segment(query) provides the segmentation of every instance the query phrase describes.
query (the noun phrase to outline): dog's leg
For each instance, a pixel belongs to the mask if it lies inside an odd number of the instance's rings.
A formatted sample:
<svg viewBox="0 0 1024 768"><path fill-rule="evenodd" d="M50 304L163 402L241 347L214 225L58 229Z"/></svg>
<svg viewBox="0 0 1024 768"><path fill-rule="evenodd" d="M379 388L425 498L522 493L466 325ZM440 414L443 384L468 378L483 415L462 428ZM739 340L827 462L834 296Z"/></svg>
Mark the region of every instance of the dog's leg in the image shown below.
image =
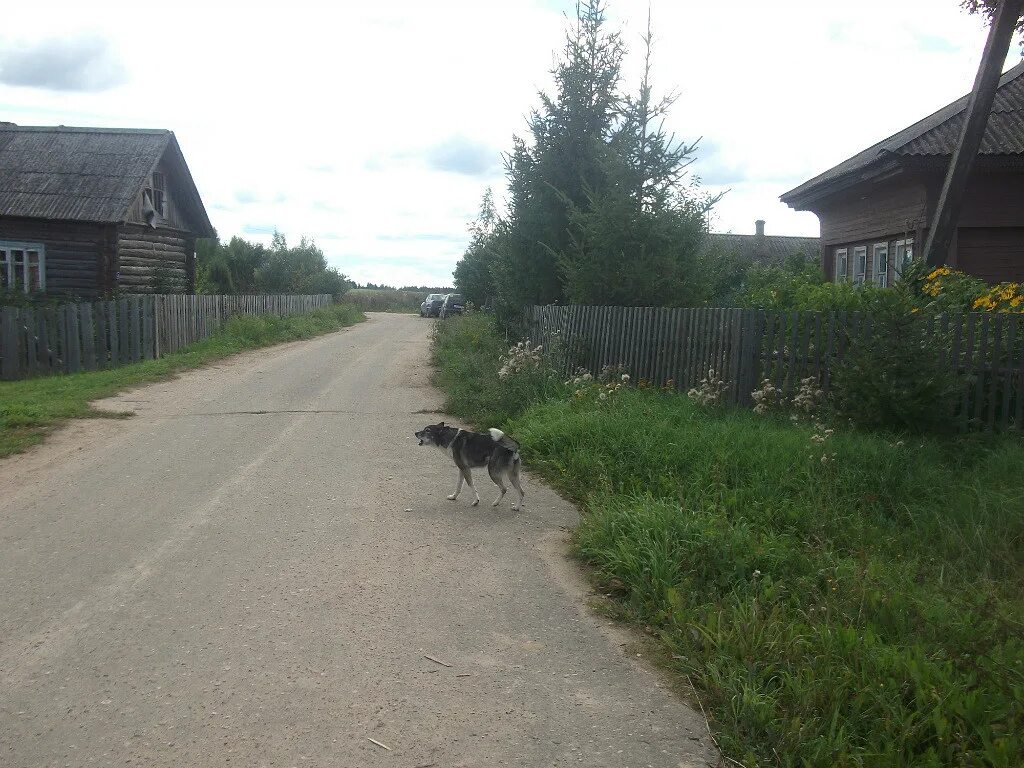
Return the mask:
<svg viewBox="0 0 1024 768"><path fill-rule="evenodd" d="M475 496L475 499L470 506L477 506L480 501L479 495L474 486L470 467L466 467L463 471L466 482L473 492Z"/></svg>
<svg viewBox="0 0 1024 768"><path fill-rule="evenodd" d="M509 478L512 485L519 492L519 500L518 504L512 506L512 510L516 511L522 507L525 495L520 482L519 472L520 468L520 459L515 459L509 471Z"/></svg>
<svg viewBox="0 0 1024 768"><path fill-rule="evenodd" d="M462 489L464 480L463 474L461 470L457 482L457 487L454 493L447 496L448 500L456 500L458 496Z"/></svg>
<svg viewBox="0 0 1024 768"><path fill-rule="evenodd" d="M493 482L499 487L500 491L498 496L492 504L494 507L498 506L507 490L500 471L489 464L488 471Z"/></svg>

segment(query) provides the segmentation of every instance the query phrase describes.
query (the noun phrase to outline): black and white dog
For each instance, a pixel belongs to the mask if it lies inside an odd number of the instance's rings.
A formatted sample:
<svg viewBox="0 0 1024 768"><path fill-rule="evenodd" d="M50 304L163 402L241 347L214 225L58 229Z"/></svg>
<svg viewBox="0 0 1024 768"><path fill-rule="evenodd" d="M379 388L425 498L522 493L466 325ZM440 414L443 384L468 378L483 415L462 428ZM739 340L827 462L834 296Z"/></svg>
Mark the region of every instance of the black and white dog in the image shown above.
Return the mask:
<svg viewBox="0 0 1024 768"><path fill-rule="evenodd" d="M520 464L519 445L500 430L491 428L488 435L447 426L442 422L435 425L429 425L415 433L420 445L434 445L449 453L460 471L456 491L446 498L454 501L458 496L465 481L475 494L474 507L479 504L480 498L474 486L471 471L475 467L487 467L489 475L501 491L491 506L498 506L506 492L506 480L519 492L519 501L511 507L516 512L522 504L525 495L520 483Z"/></svg>

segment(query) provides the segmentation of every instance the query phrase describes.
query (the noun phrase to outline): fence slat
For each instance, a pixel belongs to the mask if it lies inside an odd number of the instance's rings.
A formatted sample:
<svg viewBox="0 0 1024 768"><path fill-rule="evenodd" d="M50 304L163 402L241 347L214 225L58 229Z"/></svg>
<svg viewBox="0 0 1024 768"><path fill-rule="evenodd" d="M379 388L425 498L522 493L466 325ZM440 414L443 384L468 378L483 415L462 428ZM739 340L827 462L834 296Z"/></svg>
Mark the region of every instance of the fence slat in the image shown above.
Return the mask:
<svg viewBox="0 0 1024 768"><path fill-rule="evenodd" d="M18 350L17 337L16 333L18 318L18 310L13 307L3 307L0 311L0 353L3 357L0 361L0 375L5 380L13 380L21 376L20 356Z"/></svg>
<svg viewBox="0 0 1024 768"><path fill-rule="evenodd" d="M998 314L993 318L991 318L993 327L989 355L989 362L987 374L988 384L986 423L986 429L991 430L995 428L996 408L998 397L999 371L1001 364L1001 342L1003 326L1003 316Z"/></svg>
<svg viewBox="0 0 1024 768"><path fill-rule="evenodd" d="M78 304L80 318L82 353L82 365L86 371L96 371L96 342L93 318L94 314L94 308L92 304Z"/></svg>
<svg viewBox="0 0 1024 768"><path fill-rule="evenodd" d="M1004 430L1011 425L1010 408L1014 379L1013 372L1016 361L1015 344L1017 335L1018 317L1007 316L1006 347L1007 351L1002 384L1002 401L1000 411L999 427ZM1024 393L1017 391L1017 399L1024 397Z"/></svg>

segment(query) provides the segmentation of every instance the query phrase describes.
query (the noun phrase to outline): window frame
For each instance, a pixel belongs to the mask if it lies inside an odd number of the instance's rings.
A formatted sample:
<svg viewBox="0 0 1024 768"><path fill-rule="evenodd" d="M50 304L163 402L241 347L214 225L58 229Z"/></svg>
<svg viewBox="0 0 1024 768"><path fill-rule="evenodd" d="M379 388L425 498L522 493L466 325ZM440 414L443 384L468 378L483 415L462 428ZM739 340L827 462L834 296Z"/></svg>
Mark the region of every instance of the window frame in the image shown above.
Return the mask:
<svg viewBox="0 0 1024 768"><path fill-rule="evenodd" d="M834 248L834 270L833 281L837 283L842 282L847 282L849 279L849 261L848 248ZM841 262L843 266L842 272L839 268Z"/></svg>
<svg viewBox="0 0 1024 768"><path fill-rule="evenodd" d="M872 282L877 286L882 288L889 287L889 271L890 263L888 242L879 242L872 245ZM884 253L885 265L884 272L881 268L879 255Z"/></svg>
<svg viewBox="0 0 1024 768"><path fill-rule="evenodd" d="M894 258L892 259L893 271L893 283L897 282L901 277L904 269L912 263L914 259L914 255L915 238L908 237L903 239L894 241L892 244ZM909 258L906 256L909 251Z"/></svg>
<svg viewBox="0 0 1024 768"><path fill-rule="evenodd" d="M20 290L24 293L39 292L46 292L45 246L41 243L32 243L17 241L8 241L0 240L0 289L7 290ZM30 256L33 252L36 256L35 263L38 267L38 286L31 290L29 276L33 262ZM20 266L20 283L16 280L11 282L16 268L13 253L19 250L23 254Z"/></svg>
<svg viewBox="0 0 1024 768"><path fill-rule="evenodd" d="M167 201L166 192L166 175L160 171L154 171L151 175L151 202L158 215L164 219L166 216ZM157 185L157 178L161 182Z"/></svg>
<svg viewBox="0 0 1024 768"><path fill-rule="evenodd" d="M862 285L866 282L867 274L867 254L868 250L867 246L857 246L852 249L854 262L853 269L853 285L858 286Z"/></svg>

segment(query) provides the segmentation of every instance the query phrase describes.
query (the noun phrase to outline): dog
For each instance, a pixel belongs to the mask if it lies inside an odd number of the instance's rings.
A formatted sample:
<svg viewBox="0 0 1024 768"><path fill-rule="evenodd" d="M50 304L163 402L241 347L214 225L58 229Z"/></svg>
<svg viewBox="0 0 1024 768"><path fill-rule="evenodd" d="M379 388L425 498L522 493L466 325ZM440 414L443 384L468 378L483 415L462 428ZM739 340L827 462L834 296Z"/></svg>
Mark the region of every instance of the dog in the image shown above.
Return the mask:
<svg viewBox="0 0 1024 768"><path fill-rule="evenodd" d="M525 497L520 481L520 465L519 444L499 430L491 428L486 435L446 425L442 422L435 425L429 425L415 433L420 445L433 445L449 453L460 471L455 492L446 498L456 500L465 482L473 490L475 497L472 507L480 503L480 497L473 484L471 469L486 466L491 479L499 487L499 494L491 506L498 506L507 491L506 480L515 488L519 495L519 501L510 508L514 511L519 510Z"/></svg>

